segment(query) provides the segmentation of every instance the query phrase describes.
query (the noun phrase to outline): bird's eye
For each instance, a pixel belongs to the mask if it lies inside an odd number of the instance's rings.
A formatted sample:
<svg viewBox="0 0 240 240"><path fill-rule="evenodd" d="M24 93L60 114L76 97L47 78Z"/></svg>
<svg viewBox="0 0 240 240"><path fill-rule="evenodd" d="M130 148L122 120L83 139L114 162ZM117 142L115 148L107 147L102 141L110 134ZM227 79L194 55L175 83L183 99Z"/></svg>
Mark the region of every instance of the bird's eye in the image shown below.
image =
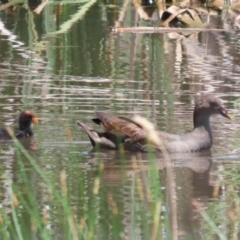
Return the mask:
<svg viewBox="0 0 240 240"><path fill-rule="evenodd" d="M215 103L211 104L211 107L216 110L219 110L220 108L221 107L217 104L213 104Z"/></svg>

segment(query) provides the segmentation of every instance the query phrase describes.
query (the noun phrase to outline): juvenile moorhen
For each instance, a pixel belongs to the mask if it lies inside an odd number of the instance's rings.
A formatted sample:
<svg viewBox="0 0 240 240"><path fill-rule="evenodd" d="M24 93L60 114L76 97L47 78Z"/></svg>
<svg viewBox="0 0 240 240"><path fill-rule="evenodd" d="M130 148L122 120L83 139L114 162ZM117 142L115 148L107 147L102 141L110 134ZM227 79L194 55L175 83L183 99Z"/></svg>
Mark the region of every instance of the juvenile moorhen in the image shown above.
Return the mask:
<svg viewBox="0 0 240 240"><path fill-rule="evenodd" d="M18 123L19 121L19 125L17 129L14 129L14 133L17 139L18 138L19 138L31 136L33 135L33 132L31 128L31 123L38 123L38 119L32 114L27 110L25 110L20 113ZM11 139L11 137L7 129L5 128L1 128L0 131L0 140L9 139Z"/></svg>
<svg viewBox="0 0 240 240"><path fill-rule="evenodd" d="M183 153L200 151L206 149L210 149L212 145L212 136L210 124L210 115L219 114L229 119L231 119L226 109L222 105L220 99L211 95L205 95L199 99L196 103L193 114L193 124L194 126L192 131L179 135L171 134L157 130L158 137L162 140L164 146L169 153ZM123 144L124 149L132 151L147 151L147 132L141 125L133 120L123 117L116 117L104 112L96 112L97 118L91 119L97 124L102 126L105 132L98 132L78 120L78 125L83 128L88 135L94 148L98 145L99 148L112 149L118 149ZM159 150L158 147L153 145L156 150Z"/></svg>

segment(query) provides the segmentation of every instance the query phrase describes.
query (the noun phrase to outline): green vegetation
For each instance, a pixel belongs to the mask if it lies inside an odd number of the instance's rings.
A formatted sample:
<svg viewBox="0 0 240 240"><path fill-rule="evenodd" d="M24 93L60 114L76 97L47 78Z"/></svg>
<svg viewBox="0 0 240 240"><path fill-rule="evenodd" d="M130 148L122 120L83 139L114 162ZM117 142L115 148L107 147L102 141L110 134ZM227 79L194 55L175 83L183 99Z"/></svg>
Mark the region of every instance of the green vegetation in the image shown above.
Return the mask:
<svg viewBox="0 0 240 240"><path fill-rule="evenodd" d="M148 153L148 163L142 163L141 154L132 155L128 161L120 151L117 159L121 159L110 165L105 163L101 158L101 152L94 154L95 164L90 171L81 167L76 171L66 166L58 170L58 175L54 174L50 166L48 172L48 156L42 152L43 156L41 162L35 160L17 139L14 139L17 169L15 181L8 179L6 197L8 201L8 206L2 203L0 214L0 239L105 239L109 238L114 239L178 239L179 234L184 234L187 239L192 239L195 234L201 234L201 239L214 239L216 235L221 239L230 239L226 237L238 233L239 203L239 197L232 189L239 171L235 169L231 174L232 178L226 177L226 181L230 183L232 187L228 186L226 193L226 199L221 199L203 204L190 196L186 197L193 203L188 206L188 213L192 212L199 220L200 228L196 229L196 226L192 225L193 229L185 234L181 232L182 225L179 221L185 203L179 200L176 191L175 181L171 178L170 171L174 171L174 167L166 166L152 153ZM72 154L69 159L73 168L79 166L79 160L76 154ZM69 147L73 153L75 149L70 140ZM224 175L229 177L229 171L225 171ZM28 164L33 166L29 172ZM165 174L166 179L161 177Z"/></svg>
<svg viewBox="0 0 240 240"><path fill-rule="evenodd" d="M59 172L59 176L53 176L44 168L30 156L30 155L17 140L14 140L16 149L18 169L19 169L18 180L16 183L9 181L8 191L10 206L1 208L0 225L1 236L5 239L40 239L56 239L56 235L64 239L106 239L111 236L115 239L125 239L124 233L127 227L132 240L133 239L138 239L140 234L138 229L141 229L141 233L148 238L155 239L160 239L163 230L169 222L160 220L162 202L164 202L163 195L159 186L160 183L157 169L152 161L150 169L143 174L137 175L133 174L133 180L129 188L131 196L126 196L128 203L119 201L115 193L115 189L105 189L103 180L104 165L99 158L95 174L86 181L86 174L84 170L79 172L75 177L73 189L69 188L69 178L71 178L71 173L64 169ZM24 164L24 158L28 160L36 172L31 174L37 175L41 184L38 182L34 183L29 180L29 173ZM80 198L74 200L71 195L72 190ZM120 174L125 174L123 169L127 166L122 165ZM136 160L132 160L133 164L137 164ZM148 174L152 175L150 179L147 178ZM129 215L124 213L124 211L128 211ZM71 156L72 159L77 156ZM42 190L38 188L42 186ZM141 219L137 218L141 215Z"/></svg>

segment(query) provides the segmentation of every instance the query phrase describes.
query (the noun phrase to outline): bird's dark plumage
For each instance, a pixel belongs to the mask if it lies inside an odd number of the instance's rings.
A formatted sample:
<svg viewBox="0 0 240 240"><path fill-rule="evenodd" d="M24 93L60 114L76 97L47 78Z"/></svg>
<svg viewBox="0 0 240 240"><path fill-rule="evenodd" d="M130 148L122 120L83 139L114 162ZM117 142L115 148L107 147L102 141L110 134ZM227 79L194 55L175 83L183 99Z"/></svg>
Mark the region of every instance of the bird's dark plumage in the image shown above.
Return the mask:
<svg viewBox="0 0 240 240"><path fill-rule="evenodd" d="M33 135L33 132L31 128L31 124L34 123L38 123L38 119L32 114L27 110L25 110L20 113L18 121L18 128L14 129L14 134L16 138L19 138L31 136ZM11 136L7 129L8 128L1 128L0 131L0 140L9 139L11 139Z"/></svg>
<svg viewBox="0 0 240 240"><path fill-rule="evenodd" d="M158 136L162 141L164 146L168 152L173 153L194 152L206 149L210 149L212 145L212 136L210 124L210 117L215 114L219 114L230 119L227 110L222 105L220 99L211 95L205 95L196 102L193 115L193 130L184 134L178 135L166 133L167 132L157 131ZM118 149L121 145L126 149L132 151L147 151L147 131L138 123L131 119L111 115L105 112L96 112L97 117L92 120L104 129L104 132L97 132L85 124L80 122L77 123L85 130L89 137L94 148L97 144L101 148ZM151 145L157 150L159 150L157 146Z"/></svg>

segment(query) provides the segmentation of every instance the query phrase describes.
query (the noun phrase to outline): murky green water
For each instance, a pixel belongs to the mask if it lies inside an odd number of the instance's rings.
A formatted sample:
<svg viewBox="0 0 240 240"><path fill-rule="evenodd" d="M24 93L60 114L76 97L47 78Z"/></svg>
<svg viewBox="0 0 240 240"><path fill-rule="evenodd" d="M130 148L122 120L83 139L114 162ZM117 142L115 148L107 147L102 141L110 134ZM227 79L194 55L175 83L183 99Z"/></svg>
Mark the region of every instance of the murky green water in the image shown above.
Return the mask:
<svg viewBox="0 0 240 240"><path fill-rule="evenodd" d="M240 32L199 32L186 35L167 33L113 33L110 28L115 26L123 10L123 1L95 1L76 3L60 3L50 1L40 15L36 15L22 7L18 7L14 14L0 11L0 122L4 125L15 125L20 110L28 109L36 113L39 119L39 124L34 126L35 138L21 142L25 148L56 188L60 188L61 173L65 172L70 206L80 227L88 226L89 233L78 239L151 239L170 239L171 233L181 239L218 239L210 224L192 204L194 198L225 236L239 236L238 178L239 160L239 93L240 87L239 42ZM148 155L128 154L123 156L119 153L106 151L99 154L91 152L91 145L87 136L77 125L75 121L80 120L93 126L91 120L97 110L105 110L120 115L131 117L136 113L148 118L161 130L178 133L192 129L192 113L196 97L204 92L211 92L223 99L233 118L232 122L217 116L212 119L214 142L212 150L203 153L173 156L173 185L165 164L161 156L154 156L154 164ZM68 239L64 234L64 214L58 202L52 200L52 194L42 178L24 154L18 152L10 140L0 144L0 166L1 180L0 207L11 219L11 182L24 193L25 182L22 172L26 173L34 200L46 224L46 229L51 229L56 235L54 239ZM32 230L24 233L23 239L38 239L32 220L24 204L19 204L18 209L26 228ZM140 24L150 24L140 19L132 3L126 11L122 22L125 27ZM153 232L158 221L156 238ZM25 201L31 205L31 201L26 197ZM173 195L172 188L176 189Z"/></svg>

